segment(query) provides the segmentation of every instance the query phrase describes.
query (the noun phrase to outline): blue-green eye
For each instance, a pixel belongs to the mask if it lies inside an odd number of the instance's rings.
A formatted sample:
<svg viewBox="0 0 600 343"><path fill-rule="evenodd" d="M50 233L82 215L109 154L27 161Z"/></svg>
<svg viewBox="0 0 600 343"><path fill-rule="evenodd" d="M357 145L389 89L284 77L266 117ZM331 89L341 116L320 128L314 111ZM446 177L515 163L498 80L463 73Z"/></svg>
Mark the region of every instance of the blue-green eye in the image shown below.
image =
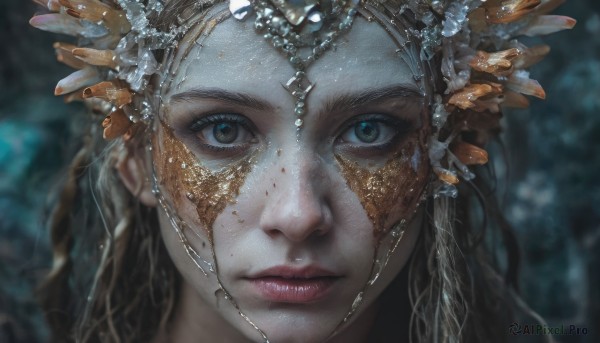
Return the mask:
<svg viewBox="0 0 600 343"><path fill-rule="evenodd" d="M391 142L400 132L406 132L406 122L396 123L394 120L386 118L379 118L383 116L378 116L372 119L365 119L356 121L350 124L340 137L342 143L350 144L350 145L358 147L374 147L384 145Z"/></svg>
<svg viewBox="0 0 600 343"><path fill-rule="evenodd" d="M354 132L357 138L361 141L365 143L372 143L378 139L380 135L380 126L378 122L370 121L362 121L354 124Z"/></svg>
<svg viewBox="0 0 600 343"><path fill-rule="evenodd" d="M222 144L230 144L236 141L237 137L238 139L239 131L238 124L230 122L222 122L220 123L214 124L212 131L213 135L216 141Z"/></svg>
<svg viewBox="0 0 600 343"><path fill-rule="evenodd" d="M191 124L190 129L198 139L201 144L208 148L215 148L226 149L239 147L251 142L254 138L253 132L249 129L250 125L245 117L237 114L217 114L200 118Z"/></svg>

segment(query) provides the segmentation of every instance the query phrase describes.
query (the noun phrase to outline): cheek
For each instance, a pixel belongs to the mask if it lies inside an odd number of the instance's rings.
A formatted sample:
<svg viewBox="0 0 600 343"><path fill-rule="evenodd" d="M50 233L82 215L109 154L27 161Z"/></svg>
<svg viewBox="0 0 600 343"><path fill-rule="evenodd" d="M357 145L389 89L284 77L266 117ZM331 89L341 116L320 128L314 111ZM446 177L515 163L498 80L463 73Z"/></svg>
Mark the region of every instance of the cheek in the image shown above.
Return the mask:
<svg viewBox="0 0 600 343"><path fill-rule="evenodd" d="M184 209L191 205L196 209L197 215L193 220L197 220L206 229L210 242L212 240L213 225L217 217L229 203L234 203L246 176L251 170L251 158L237 162L220 171L216 172L201 166L192 152L180 141L174 135L171 129L163 125L160 144L158 149L154 149L155 153L154 158L156 162L160 185L167 190L176 209Z"/></svg>
<svg viewBox="0 0 600 343"><path fill-rule="evenodd" d="M427 159L426 148L421 132L414 134L404 146L384 166L377 169L364 168L357 163L337 154L336 159L349 188L357 195L374 228L374 235L380 237L386 233L386 228L399 220L409 221L413 216L419 203L426 185L429 172L429 165Z"/></svg>

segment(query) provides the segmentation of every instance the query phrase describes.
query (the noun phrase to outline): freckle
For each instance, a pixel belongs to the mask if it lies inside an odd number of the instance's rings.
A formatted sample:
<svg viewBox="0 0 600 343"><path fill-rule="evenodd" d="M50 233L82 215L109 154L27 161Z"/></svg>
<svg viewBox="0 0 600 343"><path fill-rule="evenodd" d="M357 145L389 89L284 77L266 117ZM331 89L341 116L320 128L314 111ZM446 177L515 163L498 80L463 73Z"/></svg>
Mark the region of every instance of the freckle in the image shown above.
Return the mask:
<svg viewBox="0 0 600 343"><path fill-rule="evenodd" d="M276 154L277 152L277 156L281 156L282 149L277 149Z"/></svg>
<svg viewBox="0 0 600 343"><path fill-rule="evenodd" d="M203 248L206 247L206 244L203 240L202 245Z"/></svg>
<svg viewBox="0 0 600 343"><path fill-rule="evenodd" d="M237 215L237 211L235 210L233 210L232 213L233 215Z"/></svg>
<svg viewBox="0 0 600 343"><path fill-rule="evenodd" d="M230 257L233 257L233 254L230 254Z"/></svg>
<svg viewBox="0 0 600 343"><path fill-rule="evenodd" d="M265 194L267 197L269 193L268 192L267 190L265 193Z"/></svg>
<svg viewBox="0 0 600 343"><path fill-rule="evenodd" d="M276 188L276 184L274 182L273 184L273 188Z"/></svg>
<svg viewBox="0 0 600 343"><path fill-rule="evenodd" d="M240 224L245 222L246 221L242 219L238 219L238 223L240 223Z"/></svg>
<svg viewBox="0 0 600 343"><path fill-rule="evenodd" d="M281 171L283 173L285 173L285 168L282 168Z"/></svg>

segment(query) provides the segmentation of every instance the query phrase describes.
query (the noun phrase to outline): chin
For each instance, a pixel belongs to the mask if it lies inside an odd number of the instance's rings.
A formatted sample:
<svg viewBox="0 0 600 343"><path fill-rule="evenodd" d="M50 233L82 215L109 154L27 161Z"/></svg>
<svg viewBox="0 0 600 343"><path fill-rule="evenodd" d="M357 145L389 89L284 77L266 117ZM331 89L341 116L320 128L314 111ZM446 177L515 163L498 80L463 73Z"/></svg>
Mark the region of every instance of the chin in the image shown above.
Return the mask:
<svg viewBox="0 0 600 343"><path fill-rule="evenodd" d="M326 342L327 339L331 334L334 329L333 327L329 330L323 330L313 327L305 327L301 328L295 327L282 327L284 326L267 331L265 328L265 332L270 342L275 343L321 343Z"/></svg>
<svg viewBox="0 0 600 343"><path fill-rule="evenodd" d="M344 315L341 314L335 318L323 318L323 316L306 314L306 313L299 314L295 311L269 311L271 312L264 316L248 315L254 322L265 334L270 342L275 343L321 343L326 342L341 321ZM245 326L244 331L251 340L261 342L263 337L257 336L256 330L249 325Z"/></svg>

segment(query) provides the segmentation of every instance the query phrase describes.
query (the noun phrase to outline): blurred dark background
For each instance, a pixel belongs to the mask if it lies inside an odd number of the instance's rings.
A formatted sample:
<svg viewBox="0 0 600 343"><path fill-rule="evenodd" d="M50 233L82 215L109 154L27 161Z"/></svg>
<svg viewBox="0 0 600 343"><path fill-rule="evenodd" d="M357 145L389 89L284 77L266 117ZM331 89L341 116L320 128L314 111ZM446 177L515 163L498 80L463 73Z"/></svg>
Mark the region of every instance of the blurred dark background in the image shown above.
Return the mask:
<svg viewBox="0 0 600 343"><path fill-rule="evenodd" d="M521 292L525 301L546 319L550 327L573 326L587 329L587 335L555 336L558 342L600 342L600 192L600 0L570 0L556 12L576 18L578 23L575 29L539 39L529 43L547 43L553 47L549 58L532 69L532 77L539 80L546 90L548 99L544 101L533 100L529 110L506 112L504 137L509 164L495 161L499 174L508 176L504 206L506 214L516 229L523 253ZM25 0L2 0L0 4L0 39L3 43L0 55L0 341L44 342L45 329L41 315L32 295L35 284L50 265L51 255L48 250L48 238L43 223L48 193L60 176L60 172L73 153L69 143L72 123L85 113L81 106L64 104L62 99L52 96L56 81L70 73L70 69L55 61L52 42L66 39L36 30L28 26L28 20L38 9L32 2Z"/></svg>

